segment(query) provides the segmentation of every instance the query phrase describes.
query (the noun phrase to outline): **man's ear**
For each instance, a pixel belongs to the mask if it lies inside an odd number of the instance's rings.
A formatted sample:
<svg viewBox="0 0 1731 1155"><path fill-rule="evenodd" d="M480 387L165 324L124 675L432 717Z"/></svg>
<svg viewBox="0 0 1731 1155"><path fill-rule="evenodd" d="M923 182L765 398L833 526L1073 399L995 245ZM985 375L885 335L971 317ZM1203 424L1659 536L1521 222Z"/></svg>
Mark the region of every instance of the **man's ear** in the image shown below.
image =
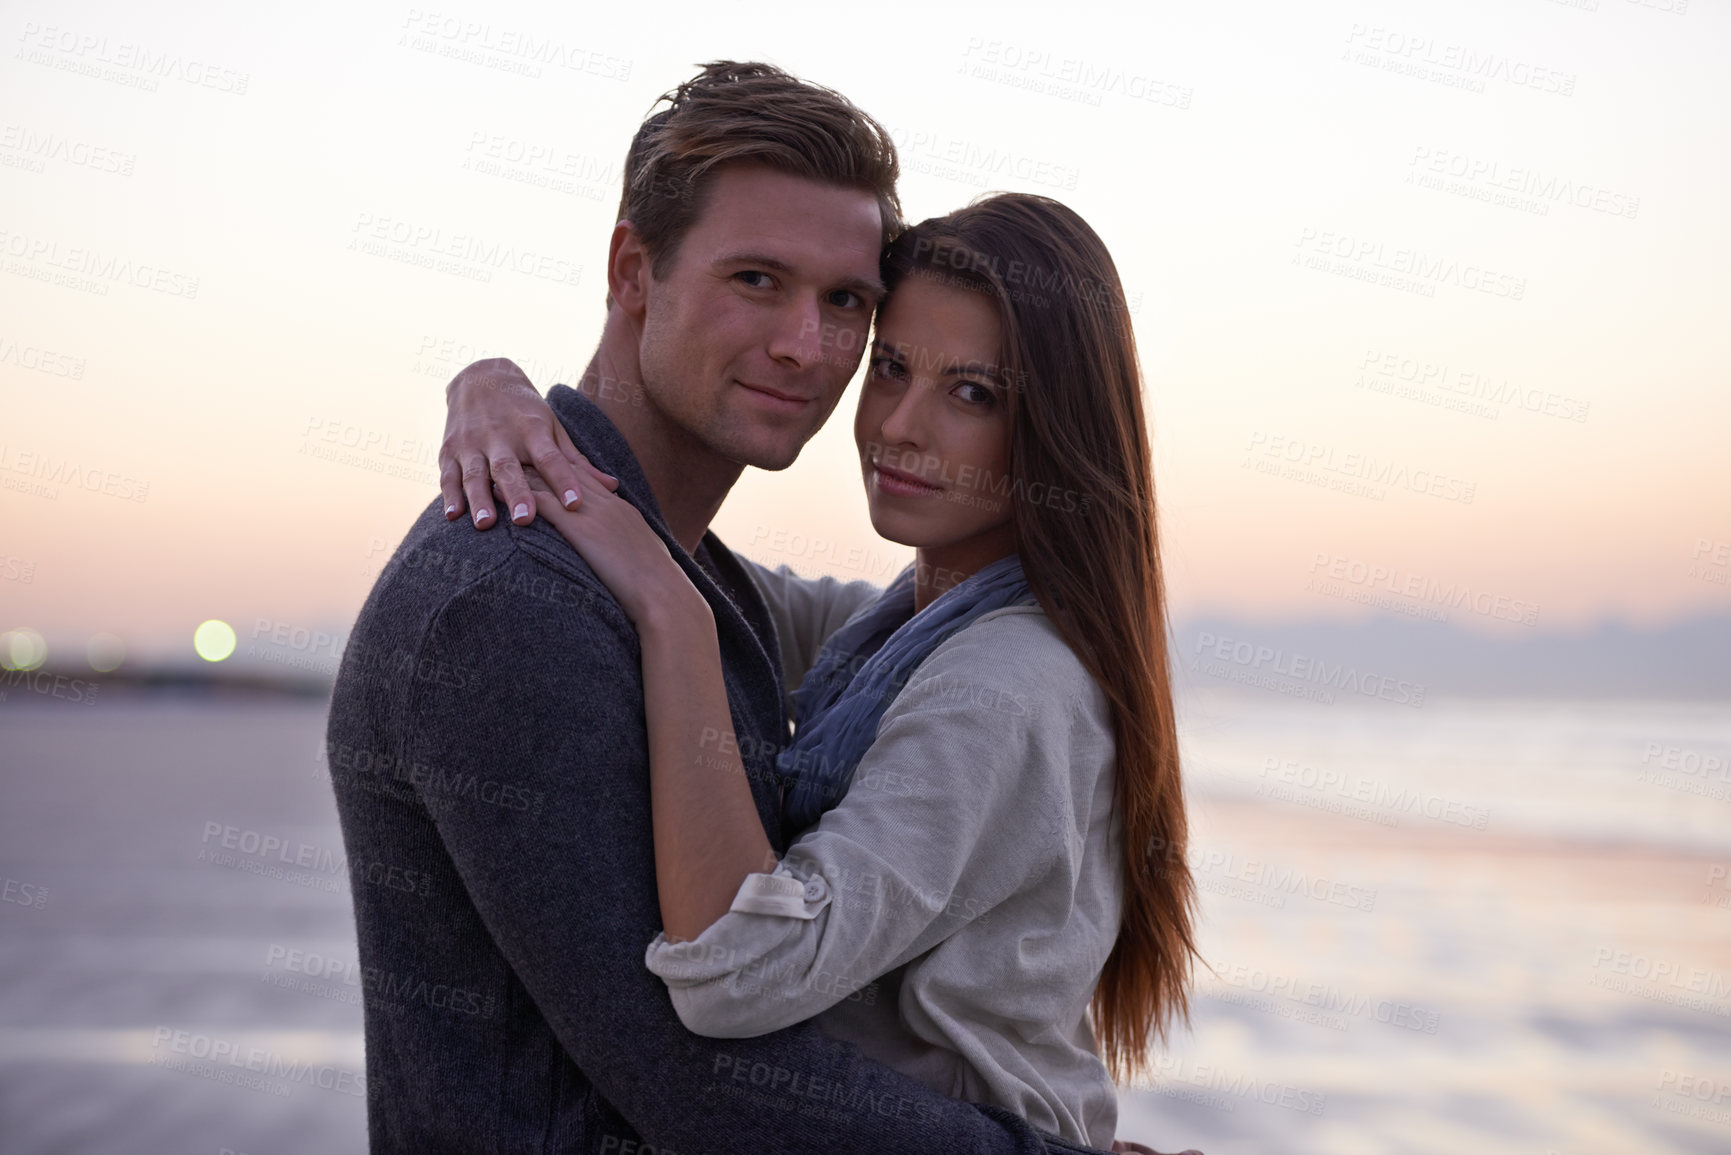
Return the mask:
<svg viewBox="0 0 1731 1155"><path fill-rule="evenodd" d="M646 311L651 273L651 260L630 220L624 218L615 225L610 242L608 269L609 303L621 308L630 316L641 318Z"/></svg>

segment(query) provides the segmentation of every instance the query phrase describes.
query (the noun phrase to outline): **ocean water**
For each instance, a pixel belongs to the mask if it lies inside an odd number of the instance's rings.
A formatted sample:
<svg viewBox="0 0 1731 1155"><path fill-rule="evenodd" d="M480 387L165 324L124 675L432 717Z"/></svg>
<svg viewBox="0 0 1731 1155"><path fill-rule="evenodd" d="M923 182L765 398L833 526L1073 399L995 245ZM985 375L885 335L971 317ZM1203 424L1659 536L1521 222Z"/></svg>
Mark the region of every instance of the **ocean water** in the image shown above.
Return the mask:
<svg viewBox="0 0 1731 1155"><path fill-rule="evenodd" d="M1681 702L1428 701L1419 710L1381 702L1319 704L1252 691L1194 691L1181 702L1204 950L1189 1019L1151 1058L1151 1078L1122 1092L1122 1134L1164 1151L1284 1152L1729 1152L1731 1139L1731 707ZM0 705L0 1148L9 1153L210 1152L337 1155L365 1150L360 1014L351 970L355 955L338 825L318 757L323 704L254 698L114 698L87 708L51 700ZM221 1058L259 1048L279 1075L252 1076Z"/></svg>
<svg viewBox="0 0 1731 1155"><path fill-rule="evenodd" d="M1199 974L1193 1028L1157 1059L1155 1088L1124 1092L1122 1133L1155 1145L1223 1152L1731 1152L1731 782L1731 708L1717 704L1648 702L1431 701L1419 710L1381 703L1324 705L1253 695L1192 695L1183 713L1196 845L1190 859L1204 893L1202 951L1214 973Z"/></svg>

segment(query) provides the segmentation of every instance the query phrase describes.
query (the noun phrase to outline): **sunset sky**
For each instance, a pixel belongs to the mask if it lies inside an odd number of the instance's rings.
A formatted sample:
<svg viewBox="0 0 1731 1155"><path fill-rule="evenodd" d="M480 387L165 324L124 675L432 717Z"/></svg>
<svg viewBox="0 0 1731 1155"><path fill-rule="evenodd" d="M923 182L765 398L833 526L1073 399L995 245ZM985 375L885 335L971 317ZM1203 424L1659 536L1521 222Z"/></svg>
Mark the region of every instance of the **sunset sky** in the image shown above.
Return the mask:
<svg viewBox="0 0 1731 1155"><path fill-rule="evenodd" d="M1076 5L871 5L752 4L669 21L645 6L180 5L168 16L126 4L7 2L0 16L0 631L29 626L58 654L111 631L138 657L181 657L203 619L340 629L352 619L381 563L435 491L445 381L472 358L508 354L542 387L577 376L600 333L605 252L625 145L654 98L711 58L765 59L843 91L888 126L902 150L909 218L941 214L992 188L1047 193L1077 208L1110 245L1130 296L1146 377L1174 611L1273 619L1364 616L1339 589L1456 584L1537 609L1526 626L1465 614L1469 629L1574 630L1608 619L1651 625L1731 609L1731 213L1730 15L1700 0L1181 5L1080 20ZM715 526L736 549L809 571L887 579L908 555L871 533L851 442L852 387L837 416L785 474L747 473ZM476 254L508 247L528 273ZM1357 573L1327 596L1314 577Z"/></svg>

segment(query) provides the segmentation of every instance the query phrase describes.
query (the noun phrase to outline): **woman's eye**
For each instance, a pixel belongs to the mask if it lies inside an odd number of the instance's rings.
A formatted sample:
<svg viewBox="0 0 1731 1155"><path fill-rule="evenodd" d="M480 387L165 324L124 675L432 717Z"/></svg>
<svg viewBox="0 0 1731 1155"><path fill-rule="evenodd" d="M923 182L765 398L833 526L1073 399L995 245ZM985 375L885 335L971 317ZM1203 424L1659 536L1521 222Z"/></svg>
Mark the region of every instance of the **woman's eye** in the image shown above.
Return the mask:
<svg viewBox="0 0 1731 1155"><path fill-rule="evenodd" d="M735 279L739 280L752 288L768 288L771 282L770 274L756 270L746 270L735 274Z"/></svg>
<svg viewBox="0 0 1731 1155"><path fill-rule="evenodd" d="M870 364L871 370L874 375L888 379L899 380L905 376L906 371L904 366L899 362L889 357L880 356L872 358Z"/></svg>
<svg viewBox="0 0 1731 1155"><path fill-rule="evenodd" d="M995 404L996 398L993 390L986 386L976 382L962 381L952 391L958 398L971 405L988 406Z"/></svg>

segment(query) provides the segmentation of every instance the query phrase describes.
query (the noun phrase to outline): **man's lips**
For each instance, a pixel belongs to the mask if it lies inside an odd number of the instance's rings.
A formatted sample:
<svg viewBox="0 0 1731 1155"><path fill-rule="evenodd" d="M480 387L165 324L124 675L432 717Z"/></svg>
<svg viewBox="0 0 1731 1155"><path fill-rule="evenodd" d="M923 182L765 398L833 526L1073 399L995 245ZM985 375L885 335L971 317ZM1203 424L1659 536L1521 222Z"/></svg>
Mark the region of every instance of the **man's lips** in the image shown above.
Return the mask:
<svg viewBox="0 0 1731 1155"><path fill-rule="evenodd" d="M736 381L742 388L756 395L772 407L785 412L797 412L817 400L812 397L804 397L769 387L740 381Z"/></svg>
<svg viewBox="0 0 1731 1155"><path fill-rule="evenodd" d="M925 482L915 475L891 468L874 461L872 465L875 484L884 492L892 494L910 496L922 496L942 492L942 487Z"/></svg>

